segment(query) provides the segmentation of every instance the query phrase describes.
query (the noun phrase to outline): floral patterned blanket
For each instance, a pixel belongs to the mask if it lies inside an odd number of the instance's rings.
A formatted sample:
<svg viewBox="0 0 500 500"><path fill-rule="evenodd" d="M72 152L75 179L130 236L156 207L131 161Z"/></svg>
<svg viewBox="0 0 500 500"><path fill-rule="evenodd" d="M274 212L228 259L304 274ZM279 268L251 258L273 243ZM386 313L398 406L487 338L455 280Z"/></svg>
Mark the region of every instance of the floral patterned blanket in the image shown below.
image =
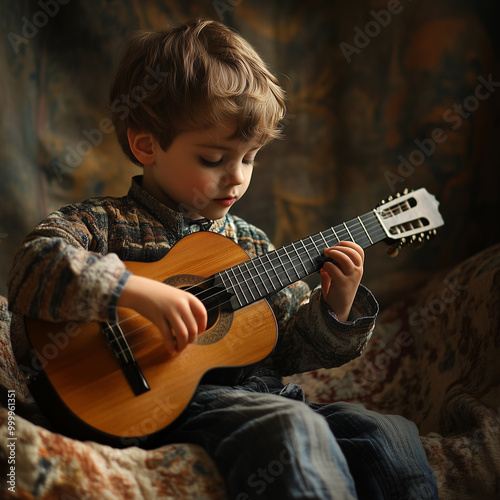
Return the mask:
<svg viewBox="0 0 500 500"><path fill-rule="evenodd" d="M422 442L437 477L440 499L500 499L500 362L500 244L477 254L452 271L437 277L422 289L407 297L381 313L373 339L363 355L345 366L331 370L320 370L290 378L303 386L310 400L321 402L340 400L360 403L377 411L404 415L419 426ZM10 318L5 299L0 298L0 474L0 497L8 499L144 499L225 499L224 485L212 462L202 449L192 445L176 444L149 451L133 448L119 450L94 443L69 439L52 431L31 397L14 360L9 331Z"/></svg>

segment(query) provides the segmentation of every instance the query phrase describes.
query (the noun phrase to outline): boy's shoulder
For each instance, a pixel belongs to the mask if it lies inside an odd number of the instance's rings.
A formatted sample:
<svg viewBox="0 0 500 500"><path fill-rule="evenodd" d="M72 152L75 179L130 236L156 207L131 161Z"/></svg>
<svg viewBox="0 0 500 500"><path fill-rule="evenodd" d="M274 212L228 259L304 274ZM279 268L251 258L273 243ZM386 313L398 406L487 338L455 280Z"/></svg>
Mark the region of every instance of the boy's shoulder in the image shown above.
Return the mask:
<svg viewBox="0 0 500 500"><path fill-rule="evenodd" d="M118 197L106 196L100 197L93 197L77 202L67 204L59 208L47 216L47 221L55 220L59 223L64 220L70 223L82 223L86 225L108 226L110 224L115 224L133 219L139 215L140 209L135 201L127 196Z"/></svg>
<svg viewBox="0 0 500 500"><path fill-rule="evenodd" d="M264 231L240 217L232 214L227 214L226 236L230 237L240 245L244 250L253 255L260 255L269 251L272 247L270 240Z"/></svg>
<svg viewBox="0 0 500 500"><path fill-rule="evenodd" d="M126 195L121 197L104 196L98 197L93 197L77 202L67 204L59 208L56 212L67 213L73 212L92 213L90 212L101 213L105 213L111 210L122 210L135 204L131 198Z"/></svg>

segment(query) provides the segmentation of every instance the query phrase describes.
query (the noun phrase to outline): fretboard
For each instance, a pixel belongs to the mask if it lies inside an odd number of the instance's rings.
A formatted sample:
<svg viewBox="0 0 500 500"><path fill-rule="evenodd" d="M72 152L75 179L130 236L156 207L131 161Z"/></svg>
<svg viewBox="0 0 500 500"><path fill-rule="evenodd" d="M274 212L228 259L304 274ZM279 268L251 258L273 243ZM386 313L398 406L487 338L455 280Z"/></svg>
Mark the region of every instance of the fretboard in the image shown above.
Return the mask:
<svg viewBox="0 0 500 500"><path fill-rule="evenodd" d="M300 240L258 257L249 260L225 270L216 275L223 284L227 292L236 299L232 300L233 308L240 308L262 299L270 296L291 284L304 278L319 270L325 262L324 250L335 245L341 241L352 241L365 248L384 240L387 236L374 212L370 212L364 215Z"/></svg>

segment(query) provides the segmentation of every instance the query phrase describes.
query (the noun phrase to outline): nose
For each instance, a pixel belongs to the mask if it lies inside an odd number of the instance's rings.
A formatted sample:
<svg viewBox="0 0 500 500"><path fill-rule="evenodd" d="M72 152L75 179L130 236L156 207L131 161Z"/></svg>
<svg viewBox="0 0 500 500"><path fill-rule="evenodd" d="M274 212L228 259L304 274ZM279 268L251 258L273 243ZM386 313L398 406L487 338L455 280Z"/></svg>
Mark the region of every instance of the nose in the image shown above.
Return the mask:
<svg viewBox="0 0 500 500"><path fill-rule="evenodd" d="M241 161L233 161L228 163L223 182L226 185L238 185L243 184L245 178L243 170L243 166Z"/></svg>

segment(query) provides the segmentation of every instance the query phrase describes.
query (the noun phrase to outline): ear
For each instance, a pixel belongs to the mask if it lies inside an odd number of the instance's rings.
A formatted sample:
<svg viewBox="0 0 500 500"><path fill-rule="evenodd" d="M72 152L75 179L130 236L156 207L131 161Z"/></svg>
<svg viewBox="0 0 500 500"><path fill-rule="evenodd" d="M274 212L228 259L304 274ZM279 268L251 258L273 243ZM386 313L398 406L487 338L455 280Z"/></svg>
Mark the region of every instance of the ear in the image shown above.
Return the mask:
<svg viewBox="0 0 500 500"><path fill-rule="evenodd" d="M129 128L127 131L127 135L130 148L132 152L139 162L144 165L152 165L155 161L154 139L150 133L142 132L137 132Z"/></svg>

